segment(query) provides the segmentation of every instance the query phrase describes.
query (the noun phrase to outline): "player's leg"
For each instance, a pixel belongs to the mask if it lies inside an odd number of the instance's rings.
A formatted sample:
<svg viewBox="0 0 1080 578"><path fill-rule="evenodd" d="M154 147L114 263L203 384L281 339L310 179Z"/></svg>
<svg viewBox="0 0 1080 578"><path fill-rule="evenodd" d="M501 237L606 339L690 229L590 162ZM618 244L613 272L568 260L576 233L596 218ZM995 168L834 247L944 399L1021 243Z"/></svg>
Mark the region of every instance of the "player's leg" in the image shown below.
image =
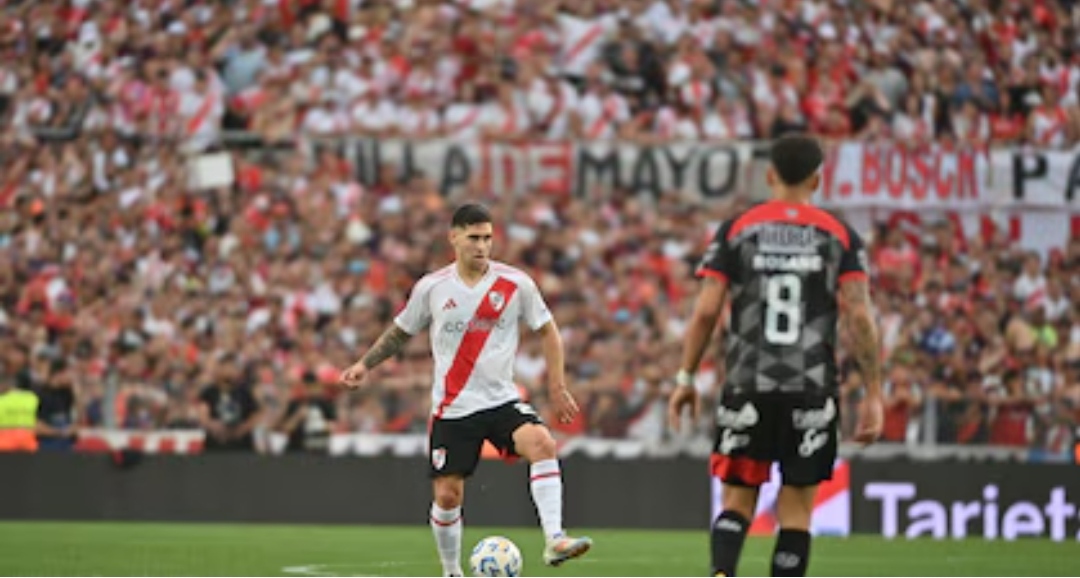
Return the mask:
<svg viewBox="0 0 1080 578"><path fill-rule="evenodd" d="M710 530L711 572L713 576L735 576L743 547L755 510L758 497L758 487L744 485L742 481L729 475L723 486L722 510L715 520Z"/></svg>
<svg viewBox="0 0 1080 578"><path fill-rule="evenodd" d="M433 502L431 507L430 522L444 574L448 576L464 576L461 566L461 543L463 531L462 509L465 479L475 471L483 439L469 417L455 420L433 420L429 434L430 460L430 472L433 482Z"/></svg>
<svg viewBox="0 0 1080 578"><path fill-rule="evenodd" d="M809 562L811 540L810 527L814 503L818 487L816 484L808 486L800 486L784 485L780 490L777 501L777 516L780 527L771 563L771 576L805 576Z"/></svg>
<svg viewBox="0 0 1080 578"><path fill-rule="evenodd" d="M433 478L434 501L431 508L430 523L443 569L444 576L464 576L461 566L461 544L463 531L462 508L464 489L464 478L459 475L447 475Z"/></svg>
<svg viewBox="0 0 1080 578"><path fill-rule="evenodd" d="M546 564L555 566L584 554L591 548L592 542L588 537L576 538L566 535L563 526L563 486L560 466L557 455L557 445L549 430L543 424L532 407L525 403L516 403L501 407L490 433L491 442L504 454L521 456L530 463L530 490L546 540L546 545L543 557Z"/></svg>
<svg viewBox="0 0 1080 578"><path fill-rule="evenodd" d="M735 576L746 536L755 513L760 485L769 480L772 462L775 452L775 421L770 403L753 400L744 396L723 395L717 413L717 426L714 443L714 450L710 464L712 475L723 481L722 510L710 528L711 571L714 576Z"/></svg>
<svg viewBox="0 0 1080 578"><path fill-rule="evenodd" d="M839 404L830 396L816 399L802 400L791 403L788 410L790 417L782 430L784 453L781 462L782 487L777 500L777 516L780 528L772 560L772 576L805 576L808 568L811 549L811 522L815 500L819 484L831 478L838 447Z"/></svg>

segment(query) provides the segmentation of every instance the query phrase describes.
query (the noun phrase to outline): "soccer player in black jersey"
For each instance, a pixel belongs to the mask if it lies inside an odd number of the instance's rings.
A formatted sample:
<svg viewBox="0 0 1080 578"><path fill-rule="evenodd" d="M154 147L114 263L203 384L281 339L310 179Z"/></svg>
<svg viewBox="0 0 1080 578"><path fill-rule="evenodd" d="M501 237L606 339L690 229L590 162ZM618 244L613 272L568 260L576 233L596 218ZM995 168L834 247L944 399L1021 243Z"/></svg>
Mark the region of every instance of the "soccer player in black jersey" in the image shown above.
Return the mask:
<svg viewBox="0 0 1080 578"><path fill-rule="evenodd" d="M880 434L883 418L878 337L868 290L865 246L854 230L838 218L809 203L819 184L824 155L816 139L802 134L778 138L771 148L771 164L767 177L774 199L752 207L720 226L697 271L703 282L683 348L682 363L669 404L669 417L676 428L684 407L690 406L695 417L701 405L692 380L728 297L732 300L726 338L726 377L717 411L711 471L723 481L723 510L711 527L712 573L719 576L734 576L750 521L754 514L760 485L769 479L772 462L779 462L783 485L776 504L780 529L772 562L772 576L804 576L809 562L811 515L818 484L831 478L837 452L839 413L836 350L838 320L845 322L853 339L853 354L865 376L866 396L860 411L856 440L871 444Z"/></svg>

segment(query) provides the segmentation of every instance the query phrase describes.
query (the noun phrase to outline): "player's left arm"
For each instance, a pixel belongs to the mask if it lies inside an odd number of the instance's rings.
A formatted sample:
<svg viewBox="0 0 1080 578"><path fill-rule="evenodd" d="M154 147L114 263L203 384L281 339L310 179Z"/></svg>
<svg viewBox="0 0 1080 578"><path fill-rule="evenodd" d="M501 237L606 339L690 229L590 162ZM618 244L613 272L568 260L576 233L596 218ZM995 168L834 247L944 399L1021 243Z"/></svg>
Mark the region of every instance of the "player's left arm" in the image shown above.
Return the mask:
<svg viewBox="0 0 1080 578"><path fill-rule="evenodd" d="M542 342L542 349L546 365L549 390L552 395L565 395L567 388L565 374L565 357L564 346L560 331L553 318L538 329Z"/></svg>
<svg viewBox="0 0 1080 578"><path fill-rule="evenodd" d="M542 349L545 361L550 399L561 421L567 422L573 419L579 410L566 382L564 345L558 325L545 302L539 289L531 279L523 284L521 318L529 327L539 333L542 341Z"/></svg>
<svg viewBox="0 0 1080 578"><path fill-rule="evenodd" d="M542 325L537 331L541 334L543 355L545 359L549 392L549 399L560 421L567 423L571 422L579 412L578 405L567 385L565 374L565 357L563 341L557 323L552 319Z"/></svg>

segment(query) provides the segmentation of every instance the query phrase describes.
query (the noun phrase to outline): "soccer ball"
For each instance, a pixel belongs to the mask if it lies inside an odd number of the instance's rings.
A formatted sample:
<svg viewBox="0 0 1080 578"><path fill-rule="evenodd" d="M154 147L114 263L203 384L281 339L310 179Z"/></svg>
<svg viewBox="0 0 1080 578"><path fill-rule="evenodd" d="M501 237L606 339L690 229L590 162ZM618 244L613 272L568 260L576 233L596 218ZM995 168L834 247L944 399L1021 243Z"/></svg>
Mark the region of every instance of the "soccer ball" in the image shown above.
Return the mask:
<svg viewBox="0 0 1080 578"><path fill-rule="evenodd" d="M501 536L491 536L483 539L474 547L470 557L470 570L473 576L482 577L513 577L520 576L523 562L521 554L517 546L510 540Z"/></svg>

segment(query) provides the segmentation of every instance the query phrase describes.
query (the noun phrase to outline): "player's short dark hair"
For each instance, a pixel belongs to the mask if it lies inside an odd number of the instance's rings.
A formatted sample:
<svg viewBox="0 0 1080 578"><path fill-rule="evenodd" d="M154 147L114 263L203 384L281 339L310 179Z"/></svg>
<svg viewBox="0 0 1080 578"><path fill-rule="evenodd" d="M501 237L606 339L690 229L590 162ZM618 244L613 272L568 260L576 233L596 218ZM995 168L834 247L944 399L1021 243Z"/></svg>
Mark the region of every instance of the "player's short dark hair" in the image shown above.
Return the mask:
<svg viewBox="0 0 1080 578"><path fill-rule="evenodd" d="M778 138L771 147L770 154L771 163L777 175L784 184L791 186L800 184L809 178L820 168L824 161L824 154L821 146L817 139L805 134L790 134Z"/></svg>
<svg viewBox="0 0 1080 578"><path fill-rule="evenodd" d="M452 228L463 228L478 224L493 223L491 212L483 205L476 203L468 203L457 208L453 214L451 224Z"/></svg>

